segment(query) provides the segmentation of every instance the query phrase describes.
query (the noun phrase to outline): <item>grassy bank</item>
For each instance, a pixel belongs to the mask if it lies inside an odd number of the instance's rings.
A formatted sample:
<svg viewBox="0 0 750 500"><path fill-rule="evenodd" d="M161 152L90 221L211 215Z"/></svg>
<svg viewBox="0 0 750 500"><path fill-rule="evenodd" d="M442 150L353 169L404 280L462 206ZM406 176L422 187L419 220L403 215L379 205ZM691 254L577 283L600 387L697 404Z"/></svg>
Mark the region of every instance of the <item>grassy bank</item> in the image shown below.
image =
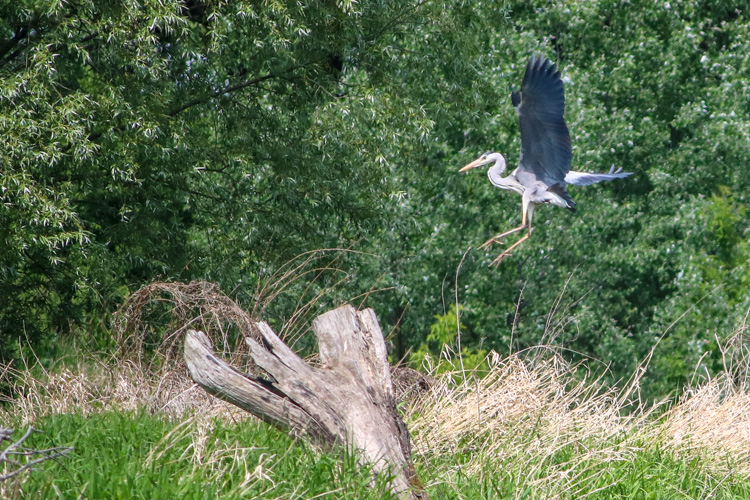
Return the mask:
<svg viewBox="0 0 750 500"><path fill-rule="evenodd" d="M303 442L295 442L283 433L250 419L236 423L188 418L174 420L144 412L109 411L86 416L73 414L49 415L35 423L44 433L36 434L29 444L33 448L44 448L63 441L75 447L74 453L56 463L51 463L8 486L4 498L112 498L135 499L284 498L312 498L333 494L338 498L389 498L384 492L385 477L372 489L368 488L370 477L369 472L358 467L351 456L318 453Z"/></svg>
<svg viewBox="0 0 750 500"><path fill-rule="evenodd" d="M6 487L4 498L128 498L139 499L172 498L202 499L217 498L324 498L377 499L386 498L384 477L371 490L368 471L358 467L352 457L338 454L323 454L265 425L248 420L235 423L216 421L202 423L196 418L173 421L143 412L113 412L90 415L52 415L36 423L45 433L36 435L30 445L39 448L62 444L75 445L74 453L56 463L50 463ZM531 452L525 461L528 469L520 469L518 460L505 460L482 451L465 449L452 455L418 454L419 470L433 498L547 498L558 495L562 498L749 498L750 482L741 474L717 473L699 459L686 459L653 443L630 444L617 458L610 455L612 449L622 447L628 436L622 436L623 441L588 449L584 443L566 445L547 457Z"/></svg>
<svg viewBox="0 0 750 500"><path fill-rule="evenodd" d="M416 465L432 499L532 498L750 498L750 396L727 378L708 380L671 405L646 406L638 402L636 379L623 391L611 390L585 378L557 358L526 360L490 356L489 371L478 375L446 374L421 401L402 406L412 435ZM387 478L381 476L371 488L369 471L358 466L354 458L339 451L322 452L201 393L180 370L154 374L131 363L100 364L81 361L50 373L31 368L7 373L17 396L0 407L0 421L19 428L31 422L44 433L34 434L27 444L32 448L74 446L71 454L0 484L1 498L285 498L385 498Z"/></svg>

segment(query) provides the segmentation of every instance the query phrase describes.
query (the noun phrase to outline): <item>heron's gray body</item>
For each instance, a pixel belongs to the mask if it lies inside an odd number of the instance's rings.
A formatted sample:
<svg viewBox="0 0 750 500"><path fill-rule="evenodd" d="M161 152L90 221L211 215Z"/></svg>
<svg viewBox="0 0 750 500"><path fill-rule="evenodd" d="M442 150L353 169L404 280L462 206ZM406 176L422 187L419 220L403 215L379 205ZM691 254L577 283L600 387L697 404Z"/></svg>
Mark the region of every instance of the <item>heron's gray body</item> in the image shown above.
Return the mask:
<svg viewBox="0 0 750 500"><path fill-rule="evenodd" d="M548 203L575 211L575 203L564 189L566 184L581 186L585 186L604 181L622 178L629 176L629 172L623 173L612 166L610 172L601 174L573 171L569 170L562 181L547 187L544 182L537 180L535 175L519 166L510 175L503 177L503 173L507 169L504 157L499 153L490 153L485 155L489 161L495 161L494 165L488 169L488 178L493 185L499 188L513 191L523 196L527 189L531 189L535 192L531 195L533 202L539 204Z"/></svg>
<svg viewBox="0 0 750 500"><path fill-rule="evenodd" d="M552 204L575 212L575 203L566 189L567 184L584 186L603 181L627 177L630 173L612 168L609 173L597 174L571 171L572 152L569 132L564 119L565 98L563 84L558 71L552 62L540 56L532 56L527 65L520 92L512 92L511 99L519 119L522 149L518 167L509 175L503 177L507 167L504 156L499 153L486 153L460 170L463 171L484 165L493 164L488 173L489 181L497 187L516 192L522 196L522 224L518 228L496 236L484 244L488 245L509 234L527 228L531 234L531 221L535 206L541 204ZM502 254L498 260L529 236L526 235Z"/></svg>

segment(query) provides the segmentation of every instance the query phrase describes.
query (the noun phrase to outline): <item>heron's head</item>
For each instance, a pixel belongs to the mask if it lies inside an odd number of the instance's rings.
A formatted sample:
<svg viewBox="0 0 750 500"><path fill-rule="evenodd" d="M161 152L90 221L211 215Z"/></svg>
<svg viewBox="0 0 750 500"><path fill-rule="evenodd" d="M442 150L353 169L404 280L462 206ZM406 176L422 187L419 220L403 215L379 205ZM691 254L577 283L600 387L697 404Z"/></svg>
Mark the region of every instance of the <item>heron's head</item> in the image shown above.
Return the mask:
<svg viewBox="0 0 750 500"><path fill-rule="evenodd" d="M459 172L463 172L475 168L493 164L500 170L500 173L504 172L506 168L506 161L504 157L501 153L493 152L488 152L483 154L477 159L460 169Z"/></svg>

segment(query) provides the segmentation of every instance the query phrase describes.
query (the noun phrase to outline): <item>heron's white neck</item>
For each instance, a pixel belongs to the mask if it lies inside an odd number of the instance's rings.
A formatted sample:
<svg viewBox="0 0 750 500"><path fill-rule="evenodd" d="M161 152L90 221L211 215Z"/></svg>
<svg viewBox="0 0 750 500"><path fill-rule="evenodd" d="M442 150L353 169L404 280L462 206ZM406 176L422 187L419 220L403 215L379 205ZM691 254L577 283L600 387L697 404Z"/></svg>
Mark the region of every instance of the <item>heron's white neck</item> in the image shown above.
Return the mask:
<svg viewBox="0 0 750 500"><path fill-rule="evenodd" d="M502 176L506 169L506 165L504 160L498 160L488 171L488 177L491 183L498 188L515 191L519 194L523 195L525 189L512 174L505 177Z"/></svg>

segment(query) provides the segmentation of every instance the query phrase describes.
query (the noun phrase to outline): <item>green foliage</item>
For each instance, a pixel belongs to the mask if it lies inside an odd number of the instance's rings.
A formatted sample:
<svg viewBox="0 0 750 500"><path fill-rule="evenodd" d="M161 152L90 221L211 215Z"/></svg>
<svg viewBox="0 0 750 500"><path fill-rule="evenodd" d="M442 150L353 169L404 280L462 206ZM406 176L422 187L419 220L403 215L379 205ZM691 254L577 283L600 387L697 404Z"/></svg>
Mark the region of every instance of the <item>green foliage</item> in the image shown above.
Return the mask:
<svg viewBox="0 0 750 500"><path fill-rule="evenodd" d="M718 193L714 193L711 200L712 204L707 207L710 217L707 229L709 238L714 244L715 259L722 264L733 267L743 264L746 259L742 259L743 255L747 253L747 244L744 240L742 230L747 211L745 205L739 203L735 200L730 188L726 186L719 186Z"/></svg>
<svg viewBox="0 0 750 500"><path fill-rule="evenodd" d="M264 311L283 325L299 314L299 295L315 296L320 308L367 293L365 301L394 332L391 337L394 359L425 343L435 315L449 295L465 307L461 346L470 349L524 349L544 342L562 346L571 358L599 358L614 381L628 376L656 345L643 395L654 398L677 391L699 364L710 371L722 363L718 346L741 324L750 304L747 193L750 187L748 136L750 23L743 8L720 1L662 3L610 0L580 2L506 1L502 5L456 1L406 3L393 1L333 2L161 1L134 4L21 0L0 6L0 219L0 328L0 358L12 357L15 339L25 336L34 344L54 346L57 336L80 330L82 339L103 345L110 312L134 289L153 280L215 280L250 308L264 309L263 286L295 255L324 247L363 251L340 258L329 270L309 271ZM612 163L636 174L627 180L571 190L581 209L576 216L546 206L537 211L534 236L497 270L486 267L502 246L480 253L475 246L520 219L519 199L492 187L481 174L459 176L456 169L486 149L505 151L512 165L520 150L518 126L509 99L532 52L553 57L563 73L576 170L607 171Z"/></svg>
<svg viewBox="0 0 750 500"><path fill-rule="evenodd" d="M465 5L453 12L440 2L416 6L390 1L299 4L286 2L165 1L122 5L103 2L44 2L25 0L0 6L0 130L6 145L0 152L2 178L0 224L0 294L11 299L0 306L0 333L7 341L26 333L32 341L110 312L128 291L156 278L188 280L197 277L217 280L246 297L253 297L261 276L301 252L324 247L346 247L400 224L398 214L389 208L390 195L400 190L395 172L394 153L401 150L413 159L433 128L423 101L434 90L447 95L469 79L467 52L479 53L478 40L460 37L457 28L481 31L484 18ZM437 45L428 58L409 49L421 42Z"/></svg>
<svg viewBox="0 0 750 500"><path fill-rule="evenodd" d="M625 379L655 346L644 389L645 397L657 397L677 391L697 368L715 369L722 359L715 340L725 341L741 323L749 307L746 196L749 177L743 167L750 159L745 143L749 70L737 53L747 48L750 25L745 14L725 7L721 2L664 4L655 9L652 3L602 0L582 3L516 2L508 4L513 30L498 26L489 36L480 64L475 70L477 80L490 84L496 100L478 115L434 121L435 143L416 179L409 179L408 201L398 208L420 220L413 230L397 236L387 247L400 257L401 302L410 306L401 323L402 345L419 344L443 298L458 293L458 301L465 306L463 344L518 350L546 342L563 346L574 360L581 355L600 360L613 380ZM516 196L494 189L481 174L458 176L455 171L482 151L493 149L508 153L510 163L517 161L520 148L518 126L508 98L509 89L520 85L527 56L538 51L555 59L563 72L567 99L566 116L571 133L575 170L606 171L613 164L636 174L627 180L571 190L581 209L576 216L546 206L537 211L534 236L496 270L485 267L510 241L485 252L465 250L518 223L521 205ZM408 241L410 252L398 249L397 241Z"/></svg>
<svg viewBox="0 0 750 500"><path fill-rule="evenodd" d="M464 327L459 321L460 316L465 308L454 303L444 315L434 315L435 322L431 326L425 342L410 354L410 361L419 367L425 365L436 369L436 373L455 372L458 378L466 372L488 371L488 365L486 361L487 353L486 349L462 347L459 342L459 335ZM447 355L443 357L446 351L455 352L460 349L460 356Z"/></svg>

